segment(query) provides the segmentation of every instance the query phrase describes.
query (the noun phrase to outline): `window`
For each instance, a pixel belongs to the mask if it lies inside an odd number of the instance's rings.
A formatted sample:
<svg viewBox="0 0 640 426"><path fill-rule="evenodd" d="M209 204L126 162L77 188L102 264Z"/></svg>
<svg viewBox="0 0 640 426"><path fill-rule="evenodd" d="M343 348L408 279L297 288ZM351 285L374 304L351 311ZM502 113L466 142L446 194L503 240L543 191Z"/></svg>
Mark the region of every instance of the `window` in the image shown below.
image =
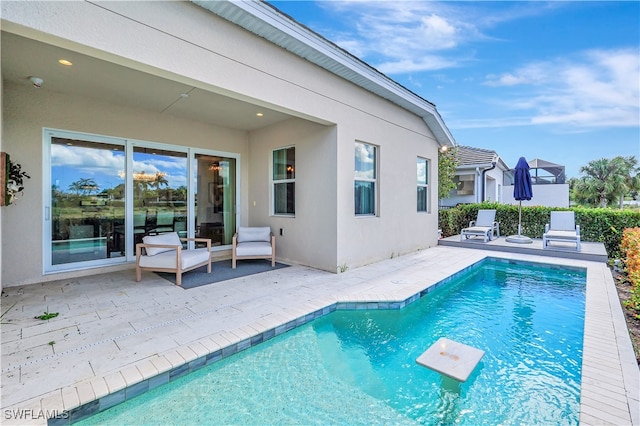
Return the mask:
<svg viewBox="0 0 640 426"><path fill-rule="evenodd" d="M468 195L475 195L475 175L470 175L459 175L454 177L454 183L456 184L455 195L461 196Z"/></svg>
<svg viewBox="0 0 640 426"><path fill-rule="evenodd" d="M295 147L289 147L273 151L273 213L276 215L295 215Z"/></svg>
<svg viewBox="0 0 640 426"><path fill-rule="evenodd" d="M427 159L418 157L417 160L417 212L428 212L428 163Z"/></svg>
<svg viewBox="0 0 640 426"><path fill-rule="evenodd" d="M355 176L354 189L355 215L362 216L367 215L372 216L376 214L376 202L377 162L377 147L372 145L360 142L355 142Z"/></svg>

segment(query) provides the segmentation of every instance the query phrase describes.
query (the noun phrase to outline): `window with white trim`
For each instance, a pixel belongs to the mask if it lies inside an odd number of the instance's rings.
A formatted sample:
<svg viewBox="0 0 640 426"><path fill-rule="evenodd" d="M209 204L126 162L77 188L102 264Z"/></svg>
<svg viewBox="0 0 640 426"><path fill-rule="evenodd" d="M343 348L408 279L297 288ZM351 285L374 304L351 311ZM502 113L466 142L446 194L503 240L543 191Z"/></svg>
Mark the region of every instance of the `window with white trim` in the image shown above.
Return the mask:
<svg viewBox="0 0 640 426"><path fill-rule="evenodd" d="M424 158L417 157L417 212L428 212L428 160Z"/></svg>
<svg viewBox="0 0 640 426"><path fill-rule="evenodd" d="M289 147L280 149L273 150L273 171L272 175L273 187L273 215L295 215L295 147Z"/></svg>
<svg viewBox="0 0 640 426"><path fill-rule="evenodd" d="M355 142L355 169L354 192L355 216L376 216L376 211L377 172L377 164L378 148L373 145L360 142Z"/></svg>

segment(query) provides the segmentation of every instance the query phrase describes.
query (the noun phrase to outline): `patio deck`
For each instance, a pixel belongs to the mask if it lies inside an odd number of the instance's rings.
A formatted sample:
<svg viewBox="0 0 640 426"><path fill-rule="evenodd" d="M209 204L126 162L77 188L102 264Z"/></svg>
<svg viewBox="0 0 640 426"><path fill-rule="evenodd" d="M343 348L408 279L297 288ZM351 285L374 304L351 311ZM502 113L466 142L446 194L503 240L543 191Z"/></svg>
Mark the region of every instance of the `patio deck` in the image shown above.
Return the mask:
<svg viewBox="0 0 640 426"><path fill-rule="evenodd" d="M592 261L599 262L607 262L608 258L604 244L591 242L581 242L581 249L578 253L575 248L575 244L569 243L559 243L555 242L546 249L542 249L542 239L532 239L532 243L526 244L507 242L505 235L488 242L483 242L482 238L471 238L460 241L460 235L456 235L445 238L439 240L438 245L457 247L470 248L497 251L504 251L513 253L528 254Z"/></svg>
<svg viewBox="0 0 640 426"><path fill-rule="evenodd" d="M92 402L115 403L151 387L155 378L165 377L226 348L242 346L268 330L298 321L335 303L352 302L366 307L367 303L404 300L487 256L587 268L587 293L581 393L581 424L640 424L640 375L612 277L606 263L477 248L472 249L442 245L337 274L296 266L187 290L181 289L152 273L145 273L141 282L135 283L134 270L4 289L2 297L2 312L17 303L3 318L2 333L2 366L1 403L4 424L46 424L46 414L62 414L55 424L67 423L63 410L72 410L80 406L92 408ZM35 320L43 311L60 312L60 316L50 321Z"/></svg>

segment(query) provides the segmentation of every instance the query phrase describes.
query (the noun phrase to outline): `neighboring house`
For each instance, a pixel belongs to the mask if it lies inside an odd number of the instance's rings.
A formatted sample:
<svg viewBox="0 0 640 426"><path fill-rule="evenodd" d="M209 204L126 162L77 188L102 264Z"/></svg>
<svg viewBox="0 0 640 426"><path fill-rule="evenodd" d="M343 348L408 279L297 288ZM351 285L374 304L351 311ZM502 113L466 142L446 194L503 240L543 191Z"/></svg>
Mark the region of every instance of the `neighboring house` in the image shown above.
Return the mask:
<svg viewBox="0 0 640 426"><path fill-rule="evenodd" d="M525 200L521 201L523 206L536 206L559 207L565 208L569 206L569 184L565 183L566 179L564 166L560 165L536 158L528 162L532 179L532 185L533 197L530 201ZM503 202L507 204L520 204L513 198L513 170L505 172L503 195Z"/></svg>
<svg viewBox="0 0 640 426"><path fill-rule="evenodd" d="M437 244L437 155L439 147L456 145L435 106L267 4L259 1L127 2L48 2L1 1L2 140L0 147L30 175L23 196L13 205L0 208L1 283L5 287L133 268L134 244L146 234L174 230L183 235L211 237L218 257L229 256L231 237L239 225L270 226L276 235L278 260L335 272L346 267L352 268ZM492 189L486 199L496 199Z"/></svg>
<svg viewBox="0 0 640 426"><path fill-rule="evenodd" d="M457 146L457 153L458 164L454 180L456 188L450 192L449 196L440 200L440 206L451 207L460 204L466 204L479 203L484 201L495 202L502 202L502 195L503 175L509 168L495 151L467 146Z"/></svg>

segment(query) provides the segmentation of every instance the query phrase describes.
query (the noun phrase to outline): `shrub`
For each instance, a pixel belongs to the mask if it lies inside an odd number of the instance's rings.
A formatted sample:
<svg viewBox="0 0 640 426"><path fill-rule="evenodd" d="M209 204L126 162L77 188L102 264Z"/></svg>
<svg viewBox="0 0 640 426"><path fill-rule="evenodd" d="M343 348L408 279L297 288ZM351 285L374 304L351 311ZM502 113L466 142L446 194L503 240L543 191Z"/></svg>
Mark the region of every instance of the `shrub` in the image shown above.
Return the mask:
<svg viewBox="0 0 640 426"><path fill-rule="evenodd" d="M624 263L628 278L632 286L630 297L624 304L628 308L636 311L636 317L640 319L640 227L626 228L623 232L621 247L624 257Z"/></svg>
<svg viewBox="0 0 640 426"><path fill-rule="evenodd" d="M622 236L622 231L627 228L640 227L640 212L627 210L600 208L556 208L540 206L522 206L522 234L534 238L542 238L545 226L549 221L551 211L566 210L574 211L576 216L576 223L581 227L581 241L600 242L604 244L609 258L616 259L622 258L621 248ZM500 235L514 235L518 233L518 206L494 203L483 203L462 205L439 212L439 225L445 237L459 234L461 229L468 226L470 220L476 220L478 209L496 209L496 220L500 223Z"/></svg>

